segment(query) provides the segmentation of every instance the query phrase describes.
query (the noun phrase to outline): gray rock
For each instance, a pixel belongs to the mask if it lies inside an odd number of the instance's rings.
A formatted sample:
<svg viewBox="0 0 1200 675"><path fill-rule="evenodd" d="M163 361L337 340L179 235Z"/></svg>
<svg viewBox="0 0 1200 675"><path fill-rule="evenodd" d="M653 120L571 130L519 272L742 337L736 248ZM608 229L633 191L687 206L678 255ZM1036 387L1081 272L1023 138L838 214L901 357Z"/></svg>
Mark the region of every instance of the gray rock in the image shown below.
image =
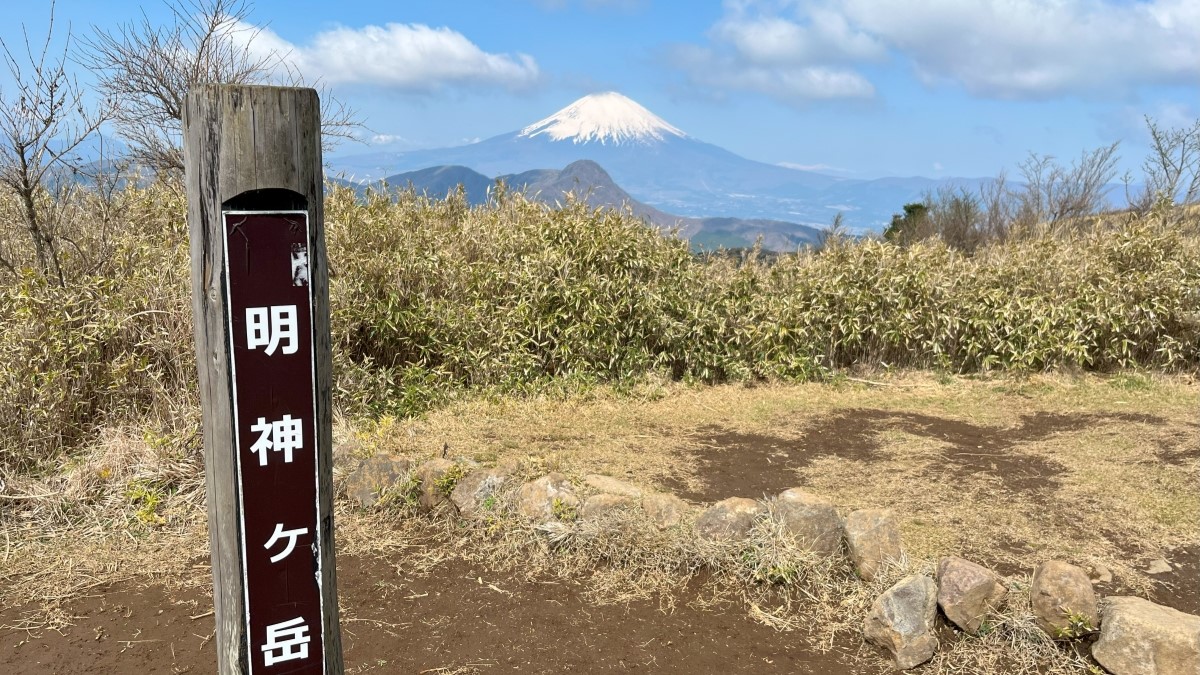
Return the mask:
<svg viewBox="0 0 1200 675"><path fill-rule="evenodd" d="M450 494L450 499L463 517L475 517L494 509L494 496L509 478L509 474L505 470L493 468L474 471L462 478Z"/></svg>
<svg viewBox="0 0 1200 675"><path fill-rule="evenodd" d="M444 478L452 471L458 470L454 461L448 459L436 458L427 461L418 466L414 472L414 476L420 481L419 505L426 510L430 510L448 501L449 496L448 491L444 490Z"/></svg>
<svg viewBox="0 0 1200 675"><path fill-rule="evenodd" d="M581 517L586 520L595 519L615 509L629 507L635 503L633 497L627 495L609 494L598 494L588 497L584 502L581 511Z"/></svg>
<svg viewBox="0 0 1200 675"><path fill-rule="evenodd" d="M864 636L868 641L885 649L892 654L897 668L903 670L910 669L931 659L939 647L935 632L938 587L933 580L924 575L915 575L904 578L877 598L864 622Z"/></svg>
<svg viewBox="0 0 1200 675"><path fill-rule="evenodd" d="M1111 584L1113 581L1113 575L1110 569L1104 565L1096 564L1093 567L1090 577L1094 583L1103 584Z"/></svg>
<svg viewBox="0 0 1200 675"><path fill-rule="evenodd" d="M737 541L748 537L757 519L766 513L765 507L752 499L734 497L720 501L707 508L696 521L695 528L698 536L705 539L724 541Z"/></svg>
<svg viewBox="0 0 1200 675"><path fill-rule="evenodd" d="M835 508L832 502L798 488L792 488L781 493L773 502L773 515L780 523L784 531L793 536L800 546L821 555L830 556L837 554L841 548L841 524Z"/></svg>
<svg viewBox="0 0 1200 675"><path fill-rule="evenodd" d="M584 477L584 483L599 493L605 493L613 495L620 495L629 497L639 499L643 496L644 492L640 487L624 481L608 476L596 474L591 474Z"/></svg>
<svg viewBox="0 0 1200 675"><path fill-rule="evenodd" d="M534 521L543 522L556 519L568 512L575 512L579 507L579 502L567 477L561 473L555 472L522 485L517 494L517 510L524 517Z"/></svg>
<svg viewBox="0 0 1200 675"><path fill-rule="evenodd" d="M677 526L691 508L689 504L677 496L666 493L652 493L644 496L641 502L642 508L651 521L660 529L665 529Z"/></svg>
<svg viewBox="0 0 1200 675"><path fill-rule="evenodd" d="M1165 559L1159 558L1150 562L1146 570L1147 574L1163 574L1171 572L1173 568Z"/></svg>
<svg viewBox="0 0 1200 675"><path fill-rule="evenodd" d="M1043 563L1036 568L1030 587L1031 606L1037 625L1051 637L1057 639L1073 637L1067 632L1072 629L1070 615L1076 615L1093 628L1100 626L1096 594L1086 574L1081 568L1062 561L1052 560Z"/></svg>
<svg viewBox="0 0 1200 675"><path fill-rule="evenodd" d="M864 509L850 513L843 524L849 554L856 570L861 578L868 581L873 580L884 565L901 560L903 553L899 528L892 511L885 509Z"/></svg>
<svg viewBox="0 0 1200 675"><path fill-rule="evenodd" d="M406 459L395 456L376 456L363 461L356 470L346 478L345 487L348 497L362 507L369 508L377 502L382 491L395 485L410 471L411 463Z"/></svg>
<svg viewBox="0 0 1200 675"><path fill-rule="evenodd" d="M958 557L946 557L939 562L937 578L938 582L938 603L949 620L964 631L972 635L978 635L981 626L987 615L998 608L1007 591L993 572L977 564Z"/></svg>
<svg viewBox="0 0 1200 675"><path fill-rule="evenodd" d="M1195 675L1200 672L1200 617L1188 614L1135 597L1118 596L1106 598L1100 639L1092 646L1092 655L1105 668L1115 675Z"/></svg>

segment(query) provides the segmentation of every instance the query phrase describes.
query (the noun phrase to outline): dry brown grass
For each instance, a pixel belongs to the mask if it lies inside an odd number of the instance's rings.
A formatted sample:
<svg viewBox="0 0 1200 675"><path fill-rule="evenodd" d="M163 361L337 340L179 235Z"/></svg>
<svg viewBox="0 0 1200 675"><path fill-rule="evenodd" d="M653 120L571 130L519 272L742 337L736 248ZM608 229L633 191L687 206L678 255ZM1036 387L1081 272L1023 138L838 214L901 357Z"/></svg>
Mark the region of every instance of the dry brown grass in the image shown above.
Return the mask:
<svg viewBox="0 0 1200 675"><path fill-rule="evenodd" d="M1060 469L1052 486L1031 492L1014 490L997 471L961 471L945 461L946 440L886 426L874 437L877 446L870 460L817 454L798 472L795 482L827 496L843 507L884 506L895 508L905 522L905 536L914 555L931 558L953 552L984 557L1028 570L1039 560L1054 556L1109 565L1125 582L1138 584L1137 563L1162 555L1164 549L1200 541L1200 497L1193 488L1200 477L1197 456L1196 411L1200 406L1200 387L1187 377L1044 375L1021 379L938 379L928 375L909 374L886 378L887 387L854 383L748 387L737 385L695 389L671 384L638 401L600 394L563 400L475 401L456 404L417 421L387 423L358 434L369 451L397 452L412 457L432 456L448 443L451 453L489 464L516 458L576 473L600 472L660 488L673 482L693 486L705 480L694 458L704 450L701 429L718 428L737 434L765 436L796 444L789 452L804 454L805 431L839 411L863 409L910 413L968 424L1001 438L1021 426L1024 415L1095 416L1094 421L1015 444L1003 450L1009 457L1050 462ZM1163 451L1179 456L1177 462L1158 459Z"/></svg>

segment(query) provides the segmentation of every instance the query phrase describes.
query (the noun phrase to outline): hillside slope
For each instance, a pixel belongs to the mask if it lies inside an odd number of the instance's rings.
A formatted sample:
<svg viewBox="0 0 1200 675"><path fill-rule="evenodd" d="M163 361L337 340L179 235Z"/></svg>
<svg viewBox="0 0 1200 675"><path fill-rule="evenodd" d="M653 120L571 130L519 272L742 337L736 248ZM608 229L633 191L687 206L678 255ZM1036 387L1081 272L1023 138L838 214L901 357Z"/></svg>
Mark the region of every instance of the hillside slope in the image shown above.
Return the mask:
<svg viewBox="0 0 1200 675"><path fill-rule="evenodd" d="M671 214L637 200L616 183L605 169L592 160L579 160L566 165L562 170L542 169L498 176L495 180L502 180L512 189L524 192L542 201L553 204L563 201L569 192L595 207L627 209L636 216L661 229L678 228L680 236L689 239L695 248L714 248L720 246L731 248L751 246L761 235L765 249L781 251L793 250L800 246L817 244L821 233L817 228L790 222L767 219L747 219L728 217L695 218ZM442 198L462 184L470 204L483 204L494 181L483 174L463 166L440 166L389 176L384 182L391 187L410 187L433 198Z"/></svg>

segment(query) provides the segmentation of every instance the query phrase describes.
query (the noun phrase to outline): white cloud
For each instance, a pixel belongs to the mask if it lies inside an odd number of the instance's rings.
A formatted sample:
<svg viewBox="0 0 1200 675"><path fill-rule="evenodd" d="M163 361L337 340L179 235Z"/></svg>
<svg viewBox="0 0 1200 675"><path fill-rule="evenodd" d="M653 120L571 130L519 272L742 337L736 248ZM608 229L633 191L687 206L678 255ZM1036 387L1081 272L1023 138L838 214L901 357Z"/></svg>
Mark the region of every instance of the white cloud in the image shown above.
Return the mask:
<svg viewBox="0 0 1200 675"><path fill-rule="evenodd" d="M839 3L847 19L911 58L920 75L928 82L954 81L976 95L1003 98L1040 98L1066 93L1094 95L1122 95L1142 85L1153 83L1195 84L1200 81L1200 4L1192 0L1155 0L1133 3L1104 0L1061 0L1049 3L1038 0L922 0L919 7L875 3L867 0L849 0Z"/></svg>
<svg viewBox="0 0 1200 675"><path fill-rule="evenodd" d="M382 133L384 134L375 134L371 135L367 142L371 145L411 144L411 141L401 135Z"/></svg>
<svg viewBox="0 0 1200 675"><path fill-rule="evenodd" d="M875 89L867 79L847 65L883 57L887 50L877 39L853 27L838 13L820 7L808 9L803 15L781 16L775 3L726 2L726 15L708 31L709 46L679 45L671 51L670 58L674 65L686 73L691 83L701 88L720 92L741 90L758 92L789 103L799 103L810 100L874 97Z"/></svg>
<svg viewBox="0 0 1200 675"><path fill-rule="evenodd" d="M1044 98L1068 93L1092 96L1124 96L1149 83L1194 86L1200 82L1200 3L1195 0L1054 0L911 0L902 3L871 0L726 0L724 16L709 30L707 44L678 47L671 56L695 86L718 90L752 90L785 100L871 96L875 92L860 66L892 57L910 62L921 80L930 85L955 84L978 96L996 98Z"/></svg>
<svg viewBox="0 0 1200 675"><path fill-rule="evenodd" d="M327 84L366 84L406 91L431 92L454 86L491 86L519 90L534 86L540 78L539 69L533 57L523 54L499 54L486 52L460 33L447 27L435 28L420 24L389 23L384 26L371 25L360 28L339 27L317 34L308 45L293 45L268 29L261 29L252 46L256 50L272 50L285 56L286 62L310 79L318 79Z"/></svg>
<svg viewBox="0 0 1200 675"><path fill-rule="evenodd" d="M803 22L775 16L727 16L715 25L709 35L718 42L728 43L743 61L758 65L777 65L781 66L826 64L877 59L884 55L886 49L877 39L861 31L851 28L845 18L838 13L815 7L809 11Z"/></svg>
<svg viewBox="0 0 1200 675"><path fill-rule="evenodd" d="M869 98L874 95L874 86L857 72L847 68L800 64L785 66L753 63L715 50L692 46L681 46L672 51L671 60L678 67L688 73L689 80L696 86L721 92L734 90L755 91L788 102L799 102L816 99Z"/></svg>
<svg viewBox="0 0 1200 675"><path fill-rule="evenodd" d="M1146 117L1158 125L1160 129L1182 129L1190 127L1200 119L1200 110L1193 105L1176 101L1151 101L1139 100L1136 105L1130 104L1106 111L1095 116L1099 126L1099 133L1105 138L1121 138L1148 147L1150 140Z"/></svg>
<svg viewBox="0 0 1200 675"><path fill-rule="evenodd" d="M789 162L778 162L777 165L786 168L804 171L819 172L854 173L853 170L822 163L808 164Z"/></svg>

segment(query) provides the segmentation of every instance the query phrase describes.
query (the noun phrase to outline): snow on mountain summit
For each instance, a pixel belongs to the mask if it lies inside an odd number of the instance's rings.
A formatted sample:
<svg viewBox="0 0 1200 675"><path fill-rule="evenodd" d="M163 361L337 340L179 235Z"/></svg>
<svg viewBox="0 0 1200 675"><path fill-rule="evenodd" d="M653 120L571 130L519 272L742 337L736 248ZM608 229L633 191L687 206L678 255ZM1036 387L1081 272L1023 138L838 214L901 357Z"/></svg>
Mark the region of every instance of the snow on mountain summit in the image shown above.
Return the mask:
<svg viewBox="0 0 1200 675"><path fill-rule="evenodd" d="M570 140L577 144L593 142L617 145L629 142L645 144L664 141L666 135L686 137L684 133L631 99L615 92L606 92L589 95L579 99L551 116L527 126L519 132L518 137L530 138L545 134L554 141Z"/></svg>

